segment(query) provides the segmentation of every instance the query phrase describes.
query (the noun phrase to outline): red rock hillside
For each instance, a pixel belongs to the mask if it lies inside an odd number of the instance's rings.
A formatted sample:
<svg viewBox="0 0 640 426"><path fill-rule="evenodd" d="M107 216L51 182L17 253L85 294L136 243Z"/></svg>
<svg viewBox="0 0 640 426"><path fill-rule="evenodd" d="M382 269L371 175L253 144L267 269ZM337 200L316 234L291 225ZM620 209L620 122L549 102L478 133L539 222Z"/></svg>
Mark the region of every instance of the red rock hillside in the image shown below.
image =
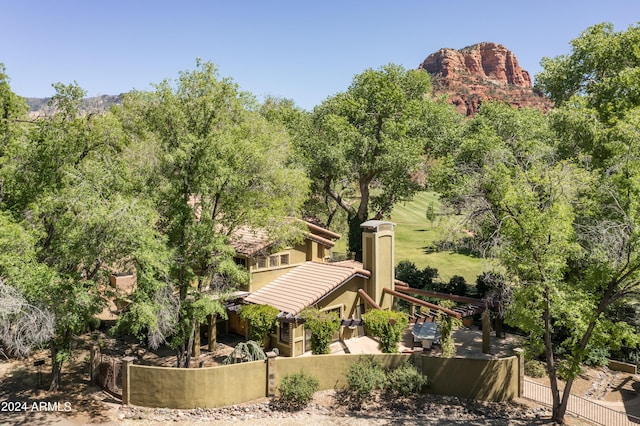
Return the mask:
<svg viewBox="0 0 640 426"><path fill-rule="evenodd" d="M419 67L430 73L433 77L433 91L435 95L446 94L459 111L467 115L472 115L477 112L482 102L486 100L499 100L507 102L516 107L527 107L538 108L545 112L553 106L552 102L533 90L530 76L528 72L520 67L514 54L502 45L489 42L483 42L459 50L444 48L429 55Z"/></svg>

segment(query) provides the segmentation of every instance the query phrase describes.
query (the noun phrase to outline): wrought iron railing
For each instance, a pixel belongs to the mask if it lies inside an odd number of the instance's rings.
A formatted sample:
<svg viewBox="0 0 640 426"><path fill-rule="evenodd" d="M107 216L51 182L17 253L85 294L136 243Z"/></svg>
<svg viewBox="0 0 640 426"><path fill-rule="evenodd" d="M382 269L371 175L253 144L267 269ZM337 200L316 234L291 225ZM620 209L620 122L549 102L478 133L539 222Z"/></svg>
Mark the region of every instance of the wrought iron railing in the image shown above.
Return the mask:
<svg viewBox="0 0 640 426"><path fill-rule="evenodd" d="M567 413L571 414L579 418L583 418L601 425L612 426L623 426L632 425L636 426L640 424L640 418L626 413L626 412L617 411L593 401L576 395L570 395L567 407ZM540 404L552 407L552 396L550 387L530 380L525 379L523 393L523 397L534 401Z"/></svg>

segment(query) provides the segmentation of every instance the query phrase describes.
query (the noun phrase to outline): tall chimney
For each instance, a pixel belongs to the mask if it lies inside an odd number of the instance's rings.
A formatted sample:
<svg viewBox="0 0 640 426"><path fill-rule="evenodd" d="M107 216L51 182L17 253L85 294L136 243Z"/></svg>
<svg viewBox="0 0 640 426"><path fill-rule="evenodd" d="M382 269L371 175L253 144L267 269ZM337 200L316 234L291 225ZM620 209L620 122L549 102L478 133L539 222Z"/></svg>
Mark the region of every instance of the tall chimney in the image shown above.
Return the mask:
<svg viewBox="0 0 640 426"><path fill-rule="evenodd" d="M364 269L371 272L371 276L368 281L366 291L369 296L378 303L378 305L384 309L390 309L393 303L392 296L384 293L382 289L387 288L394 290L394 228L395 224L391 222L375 220L371 220L365 222L360 225L362 229L362 247L363 265Z"/></svg>

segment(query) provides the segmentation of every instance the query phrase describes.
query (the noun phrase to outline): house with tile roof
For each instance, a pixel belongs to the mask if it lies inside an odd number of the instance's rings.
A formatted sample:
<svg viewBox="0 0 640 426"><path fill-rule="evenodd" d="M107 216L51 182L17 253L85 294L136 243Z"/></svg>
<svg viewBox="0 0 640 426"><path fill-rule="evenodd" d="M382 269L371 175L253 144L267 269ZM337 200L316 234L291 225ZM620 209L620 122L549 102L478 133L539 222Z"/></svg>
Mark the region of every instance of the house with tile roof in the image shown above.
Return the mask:
<svg viewBox="0 0 640 426"><path fill-rule="evenodd" d="M239 231L233 241L237 256L236 261L249 269L251 277L235 302L229 308L228 331L247 336L247 326L237 313L243 304L271 305L280 311L277 328L270 335L270 347L278 349L281 355L297 356L311 350L309 333L302 324L300 313L307 307L336 312L342 321L341 330L334 336L334 340L345 339L365 334L361 325L361 316L369 309L390 309L394 299L387 291L394 290L394 223L382 221L369 221L362 224L363 234L363 263L351 260L336 262L331 261L332 248L340 235L308 222L304 241L293 246L277 251L270 250L271 244L263 233L246 229Z"/></svg>

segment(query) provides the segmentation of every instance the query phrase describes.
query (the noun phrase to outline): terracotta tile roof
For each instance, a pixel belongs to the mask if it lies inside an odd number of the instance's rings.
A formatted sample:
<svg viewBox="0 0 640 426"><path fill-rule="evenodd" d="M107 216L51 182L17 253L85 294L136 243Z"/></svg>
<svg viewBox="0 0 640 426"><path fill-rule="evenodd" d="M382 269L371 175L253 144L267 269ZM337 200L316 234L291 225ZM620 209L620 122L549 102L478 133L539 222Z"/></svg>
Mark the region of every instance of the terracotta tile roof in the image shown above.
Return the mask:
<svg viewBox="0 0 640 426"><path fill-rule="evenodd" d="M254 229L247 227L240 227L233 232L231 236L231 244L238 254L249 256L253 255L269 247L272 243L265 231L260 229Z"/></svg>
<svg viewBox="0 0 640 426"><path fill-rule="evenodd" d="M306 262L270 283L261 289L251 294L245 298L245 302L257 304L270 305L287 314L297 315L305 308L313 305L344 283L357 276L368 278L370 273L354 266L335 263Z"/></svg>
<svg viewBox="0 0 640 426"><path fill-rule="evenodd" d="M231 234L231 244L239 255L252 256L263 250L267 249L273 242L265 231L260 229L255 229L248 227L240 227ZM330 248L336 244L330 238L336 239L340 238L340 235L308 222L305 222L310 232L305 232L304 237Z"/></svg>
<svg viewBox="0 0 640 426"><path fill-rule="evenodd" d="M304 221L309 230L313 233L328 239L340 239L341 235L330 230L320 226L308 221Z"/></svg>

